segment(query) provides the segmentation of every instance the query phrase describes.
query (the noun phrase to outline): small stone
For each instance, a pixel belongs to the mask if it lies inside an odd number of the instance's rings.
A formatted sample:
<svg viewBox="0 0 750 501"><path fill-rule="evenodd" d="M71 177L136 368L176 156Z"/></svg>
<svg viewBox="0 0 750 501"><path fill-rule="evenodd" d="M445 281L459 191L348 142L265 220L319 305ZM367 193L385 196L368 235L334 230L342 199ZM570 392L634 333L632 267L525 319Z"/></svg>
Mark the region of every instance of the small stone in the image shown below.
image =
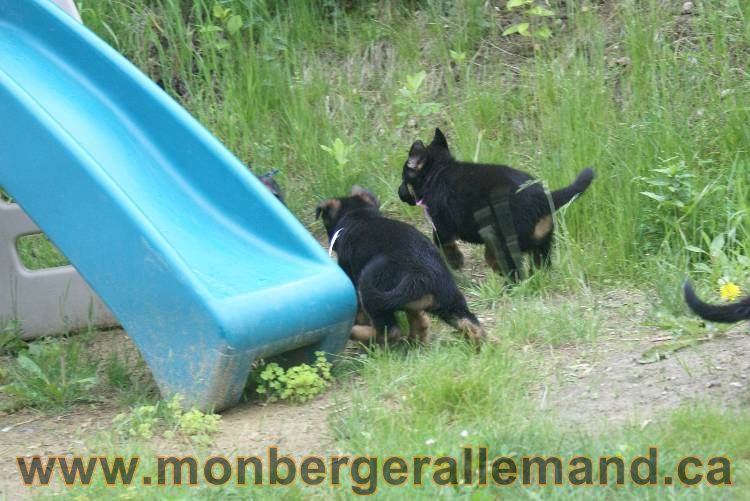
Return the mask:
<svg viewBox="0 0 750 501"><path fill-rule="evenodd" d="M733 382L729 383L730 386L738 388L742 388L743 385L741 383L737 382Z"/></svg>
<svg viewBox="0 0 750 501"><path fill-rule="evenodd" d="M683 3L682 10L682 14L687 15L692 13L694 6L694 5L692 1L687 1Z"/></svg>
<svg viewBox="0 0 750 501"><path fill-rule="evenodd" d="M720 383L714 382L710 382L706 384L706 387L709 388L720 387L721 385Z"/></svg>

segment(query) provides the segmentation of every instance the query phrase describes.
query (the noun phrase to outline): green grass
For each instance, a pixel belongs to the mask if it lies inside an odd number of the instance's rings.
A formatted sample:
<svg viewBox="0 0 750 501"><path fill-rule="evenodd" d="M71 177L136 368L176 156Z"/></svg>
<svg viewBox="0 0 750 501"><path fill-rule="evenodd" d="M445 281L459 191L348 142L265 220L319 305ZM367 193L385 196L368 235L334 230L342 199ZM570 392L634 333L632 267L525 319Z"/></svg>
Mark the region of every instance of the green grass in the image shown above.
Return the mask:
<svg viewBox="0 0 750 501"><path fill-rule="evenodd" d="M503 2L419 0L378 2L237 0L219 2L229 13L215 16L213 0L78 0L86 24L158 82L258 174L277 167L290 209L316 235L324 233L312 217L318 200L346 193L355 182L376 192L386 213L425 228L421 210L401 204L396 193L408 148L416 138L428 139L436 125L442 127L457 158L509 164L538 176L552 189L569 183L581 168L593 165L598 176L585 196L559 213L553 265L510 291L500 277L457 274L457 282L501 343L475 354L448 329L433 322L437 342L410 350L375 350L367 357L344 364L356 377L352 409L330 423L342 451L375 455L457 453L463 442L488 445L497 454L636 455L657 444L668 469L681 454L726 454L735 460L735 487L733 491L702 488L509 489L507 497L748 497L749 422L747 406L725 412L698 404L672 412L650 425L573 430L532 398L553 350L596 347L605 318L596 301L605 290L641 290L650 303L649 317L673 319L680 326L685 312L679 285L690 275L702 293L715 299L718 280L724 277L750 289L750 3L739 0L696 0L693 15L680 15L681 2L650 0L548 2L559 18L548 41L500 34L518 18L502 9ZM472 489L426 487L409 491L413 497L502 496L503 490L475 493ZM112 360L103 378L127 394L138 394L124 367ZM236 487L163 490L167 497L241 495ZM104 451L120 454L146 450L142 443L99 441ZM283 493L290 498L332 492L290 490ZM239 31L230 30L229 17L238 15L244 23ZM401 498L401 490L380 487L383 497ZM343 156L336 157L320 147L338 145ZM128 492L153 497L141 485ZM480 250L471 251L469 261L481 261ZM672 333L682 327L658 327Z"/></svg>
<svg viewBox="0 0 750 501"><path fill-rule="evenodd" d="M709 406L686 406L662 418L657 424L643 428L637 422L621 427L606 427L606 432L572 428L552 412L539 411L538 402L526 397L538 382L534 367L541 359L511 346L484 351L478 356L462 348L448 349L441 347L399 357L375 356L364 362L362 373L368 384L359 386L353 395L353 412L334 422L334 428L345 445L344 450L353 454L367 454L383 458L398 454L460 457L463 446L488 447L492 456L512 456L519 464L523 455L559 456L564 461L577 456L619 455L628 460L647 453L649 446L658 446L660 475L674 472L678 458L691 454L707 458L717 455L718 450L734 459L733 481L737 484L731 494L725 490L706 488L693 489L660 487L656 489L634 486L598 488L564 487L528 487L517 485L510 487L439 487L429 484L410 491L410 495L423 499L454 495L466 499L481 499L504 495L514 497L575 498L591 496L661 499L667 496L703 497L747 495L750 416L746 411L723 412ZM387 498L398 499L403 495L402 488L382 485L378 494Z"/></svg>
<svg viewBox="0 0 750 501"><path fill-rule="evenodd" d="M28 350L24 350L18 353L8 370L7 383L0 387L0 391L11 398L10 408L31 407L46 409L59 409L68 407L74 403L96 401L92 394L92 390L97 384L96 363L84 354L82 343L76 340L69 342L51 339L50 341L33 343L28 346Z"/></svg>
<svg viewBox="0 0 750 501"><path fill-rule="evenodd" d="M584 2L568 2L566 24L534 51L529 41L500 37L510 19L479 1L405 3L393 1L344 9L337 2L290 1L283 9L271 1L221 3L245 21L245 28L230 36L223 21L211 14L213 2L86 0L81 3L86 22L169 91L245 162L252 163L258 172L280 167L282 184L290 187L289 206L310 227L316 200L344 193L354 181L377 192L388 212L415 220L421 213L400 203L395 195L402 163L411 142L441 125L458 157L508 163L542 177L551 188L568 184L582 167L593 165L599 175L589 194L564 214L569 240L563 257L573 271L591 280L612 275L641 282L659 265L644 254L705 260L685 252L685 245L704 247L703 232L711 237L735 227L737 238L730 245L744 249L748 238L747 203L750 87L745 76L749 43L747 9L741 1L718 0L699 2L696 16L684 17L655 0L633 1L583 9ZM645 181L657 177L653 170L678 163L690 176L686 211L639 194L654 188ZM397 104L408 77L424 70L426 76L410 106ZM338 138L353 148L343 169L321 148ZM452 68L450 50L466 53L465 61ZM425 113L420 103L438 103L439 110Z"/></svg>
<svg viewBox="0 0 750 501"><path fill-rule="evenodd" d="M17 252L23 265L27 268L31 270L50 268L67 265L69 262L65 256L51 242L44 234L35 234L19 237L16 243Z"/></svg>

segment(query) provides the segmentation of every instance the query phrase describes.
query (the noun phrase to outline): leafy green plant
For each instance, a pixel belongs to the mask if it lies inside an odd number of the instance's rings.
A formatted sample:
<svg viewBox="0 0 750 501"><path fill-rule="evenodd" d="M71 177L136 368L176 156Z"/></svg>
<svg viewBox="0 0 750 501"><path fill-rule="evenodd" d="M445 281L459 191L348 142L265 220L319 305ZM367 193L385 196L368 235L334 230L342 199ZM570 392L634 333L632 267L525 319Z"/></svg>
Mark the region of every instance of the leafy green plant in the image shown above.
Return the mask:
<svg viewBox="0 0 750 501"><path fill-rule="evenodd" d="M320 145L321 149L330 155L335 161L337 166L341 171L350 162L350 155L353 150L354 145L345 144L338 136L331 144L330 146Z"/></svg>
<svg viewBox="0 0 750 501"><path fill-rule="evenodd" d="M302 364L285 370L276 363L271 363L261 367L255 376L256 392L270 402L281 400L287 400L295 402L306 402L324 391L329 385L332 379L331 372L331 364L327 360L323 352L315 352L316 359L313 365Z"/></svg>
<svg viewBox="0 0 750 501"><path fill-rule="evenodd" d="M422 86L427 75L425 71L421 71L407 76L403 86L399 90L394 102L396 109L396 115L402 119L422 119L438 113L442 108L442 104L426 100L424 91Z"/></svg>
<svg viewBox="0 0 750 501"><path fill-rule="evenodd" d="M82 354L82 344L75 342L54 341L30 344L27 351L19 354L9 371L10 382L0 388L4 392L13 397L17 405L46 408L66 406L78 402L92 401L91 391L98 383L95 364Z"/></svg>
<svg viewBox="0 0 750 501"><path fill-rule="evenodd" d="M211 17L212 21L198 26L198 31L202 34L207 35L212 42L213 48L219 51L225 51L230 45L225 35L232 36L237 35L244 25L244 21L240 15L233 13L232 9L228 7L224 7L221 2L215 1L211 9Z"/></svg>
<svg viewBox="0 0 750 501"><path fill-rule="evenodd" d="M119 413L113 420L113 429L124 438L134 437L148 440L160 434L168 440L180 436L198 444L209 444L211 436L219 430L221 416L211 413L205 413L197 409L183 410L182 402L183 398L179 393L169 400L160 401L154 404L142 405L134 408L128 413Z"/></svg>
<svg viewBox="0 0 750 501"><path fill-rule="evenodd" d="M455 64L460 65L464 64L466 62L466 58L467 58L466 52L462 52L451 50L449 50L449 52L451 59Z"/></svg>
<svg viewBox="0 0 750 501"><path fill-rule="evenodd" d="M675 234L679 236L683 245L689 250L695 251L689 244L690 238L685 234L688 229L687 218L693 211L706 194L712 189L713 185L708 185L700 192L695 187L695 176L684 160L675 157L662 161L662 167L654 168L650 171L651 175L637 178L641 183L645 184L648 189L639 192L652 201L652 205L646 208L643 224L644 233L647 238L647 246L654 250L659 248L652 248L655 244L659 247L668 241Z"/></svg>
<svg viewBox="0 0 750 501"><path fill-rule="evenodd" d="M351 159L354 151L355 145L345 143L341 138L337 137L330 145L319 145L321 149L327 153L333 160L333 165L329 162L325 162L321 171L325 173L324 186L320 190L324 192L337 195L349 189L351 185L357 183L360 178L362 166L358 163L351 163Z"/></svg>
<svg viewBox="0 0 750 501"><path fill-rule="evenodd" d="M524 21L513 24L504 30L502 36L508 36L514 34L518 34L540 39L548 39L552 34L546 19L554 16L554 12L547 8L539 5L533 0L508 0L506 7L509 11L516 10L520 13Z"/></svg>
<svg viewBox="0 0 750 501"><path fill-rule="evenodd" d="M750 272L750 258L737 235L737 227L733 227L711 238L704 232L702 236L704 247L690 245L685 248L689 251L707 257L708 261L701 261L693 263L694 271L704 276L710 283L722 286L732 283L744 283Z"/></svg>
<svg viewBox="0 0 750 501"><path fill-rule="evenodd" d="M131 437L137 437L145 439L151 439L155 433L155 428L159 425L158 404L155 405L143 405L135 408L129 413L121 413L115 416L113 420L113 426L118 433L124 436Z"/></svg>

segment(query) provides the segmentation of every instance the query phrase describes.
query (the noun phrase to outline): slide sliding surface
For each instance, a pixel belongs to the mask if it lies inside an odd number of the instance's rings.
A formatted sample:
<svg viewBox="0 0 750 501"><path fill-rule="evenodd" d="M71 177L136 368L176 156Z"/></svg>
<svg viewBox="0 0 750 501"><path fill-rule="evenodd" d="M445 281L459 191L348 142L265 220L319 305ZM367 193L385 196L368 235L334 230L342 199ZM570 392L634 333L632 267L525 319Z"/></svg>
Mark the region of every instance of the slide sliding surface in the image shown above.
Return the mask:
<svg viewBox="0 0 750 501"><path fill-rule="evenodd" d="M182 393L188 402L204 408L229 406L238 399L253 359L305 346L335 353L345 344L355 308L355 296L350 281L295 218L219 142L158 87L110 47L47 0L0 0L0 186L4 187L65 254L114 313L138 345L164 394Z"/></svg>

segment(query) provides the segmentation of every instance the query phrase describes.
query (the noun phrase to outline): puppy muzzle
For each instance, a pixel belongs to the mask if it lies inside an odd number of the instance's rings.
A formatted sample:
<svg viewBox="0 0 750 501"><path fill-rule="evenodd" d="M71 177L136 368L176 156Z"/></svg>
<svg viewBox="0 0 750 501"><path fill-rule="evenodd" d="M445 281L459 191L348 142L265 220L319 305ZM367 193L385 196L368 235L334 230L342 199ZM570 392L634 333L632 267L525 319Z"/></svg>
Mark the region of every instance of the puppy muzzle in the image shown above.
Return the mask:
<svg viewBox="0 0 750 501"><path fill-rule="evenodd" d="M416 199L409 188L406 183L402 183L399 187L398 192L400 199L404 202L412 206L416 205Z"/></svg>

